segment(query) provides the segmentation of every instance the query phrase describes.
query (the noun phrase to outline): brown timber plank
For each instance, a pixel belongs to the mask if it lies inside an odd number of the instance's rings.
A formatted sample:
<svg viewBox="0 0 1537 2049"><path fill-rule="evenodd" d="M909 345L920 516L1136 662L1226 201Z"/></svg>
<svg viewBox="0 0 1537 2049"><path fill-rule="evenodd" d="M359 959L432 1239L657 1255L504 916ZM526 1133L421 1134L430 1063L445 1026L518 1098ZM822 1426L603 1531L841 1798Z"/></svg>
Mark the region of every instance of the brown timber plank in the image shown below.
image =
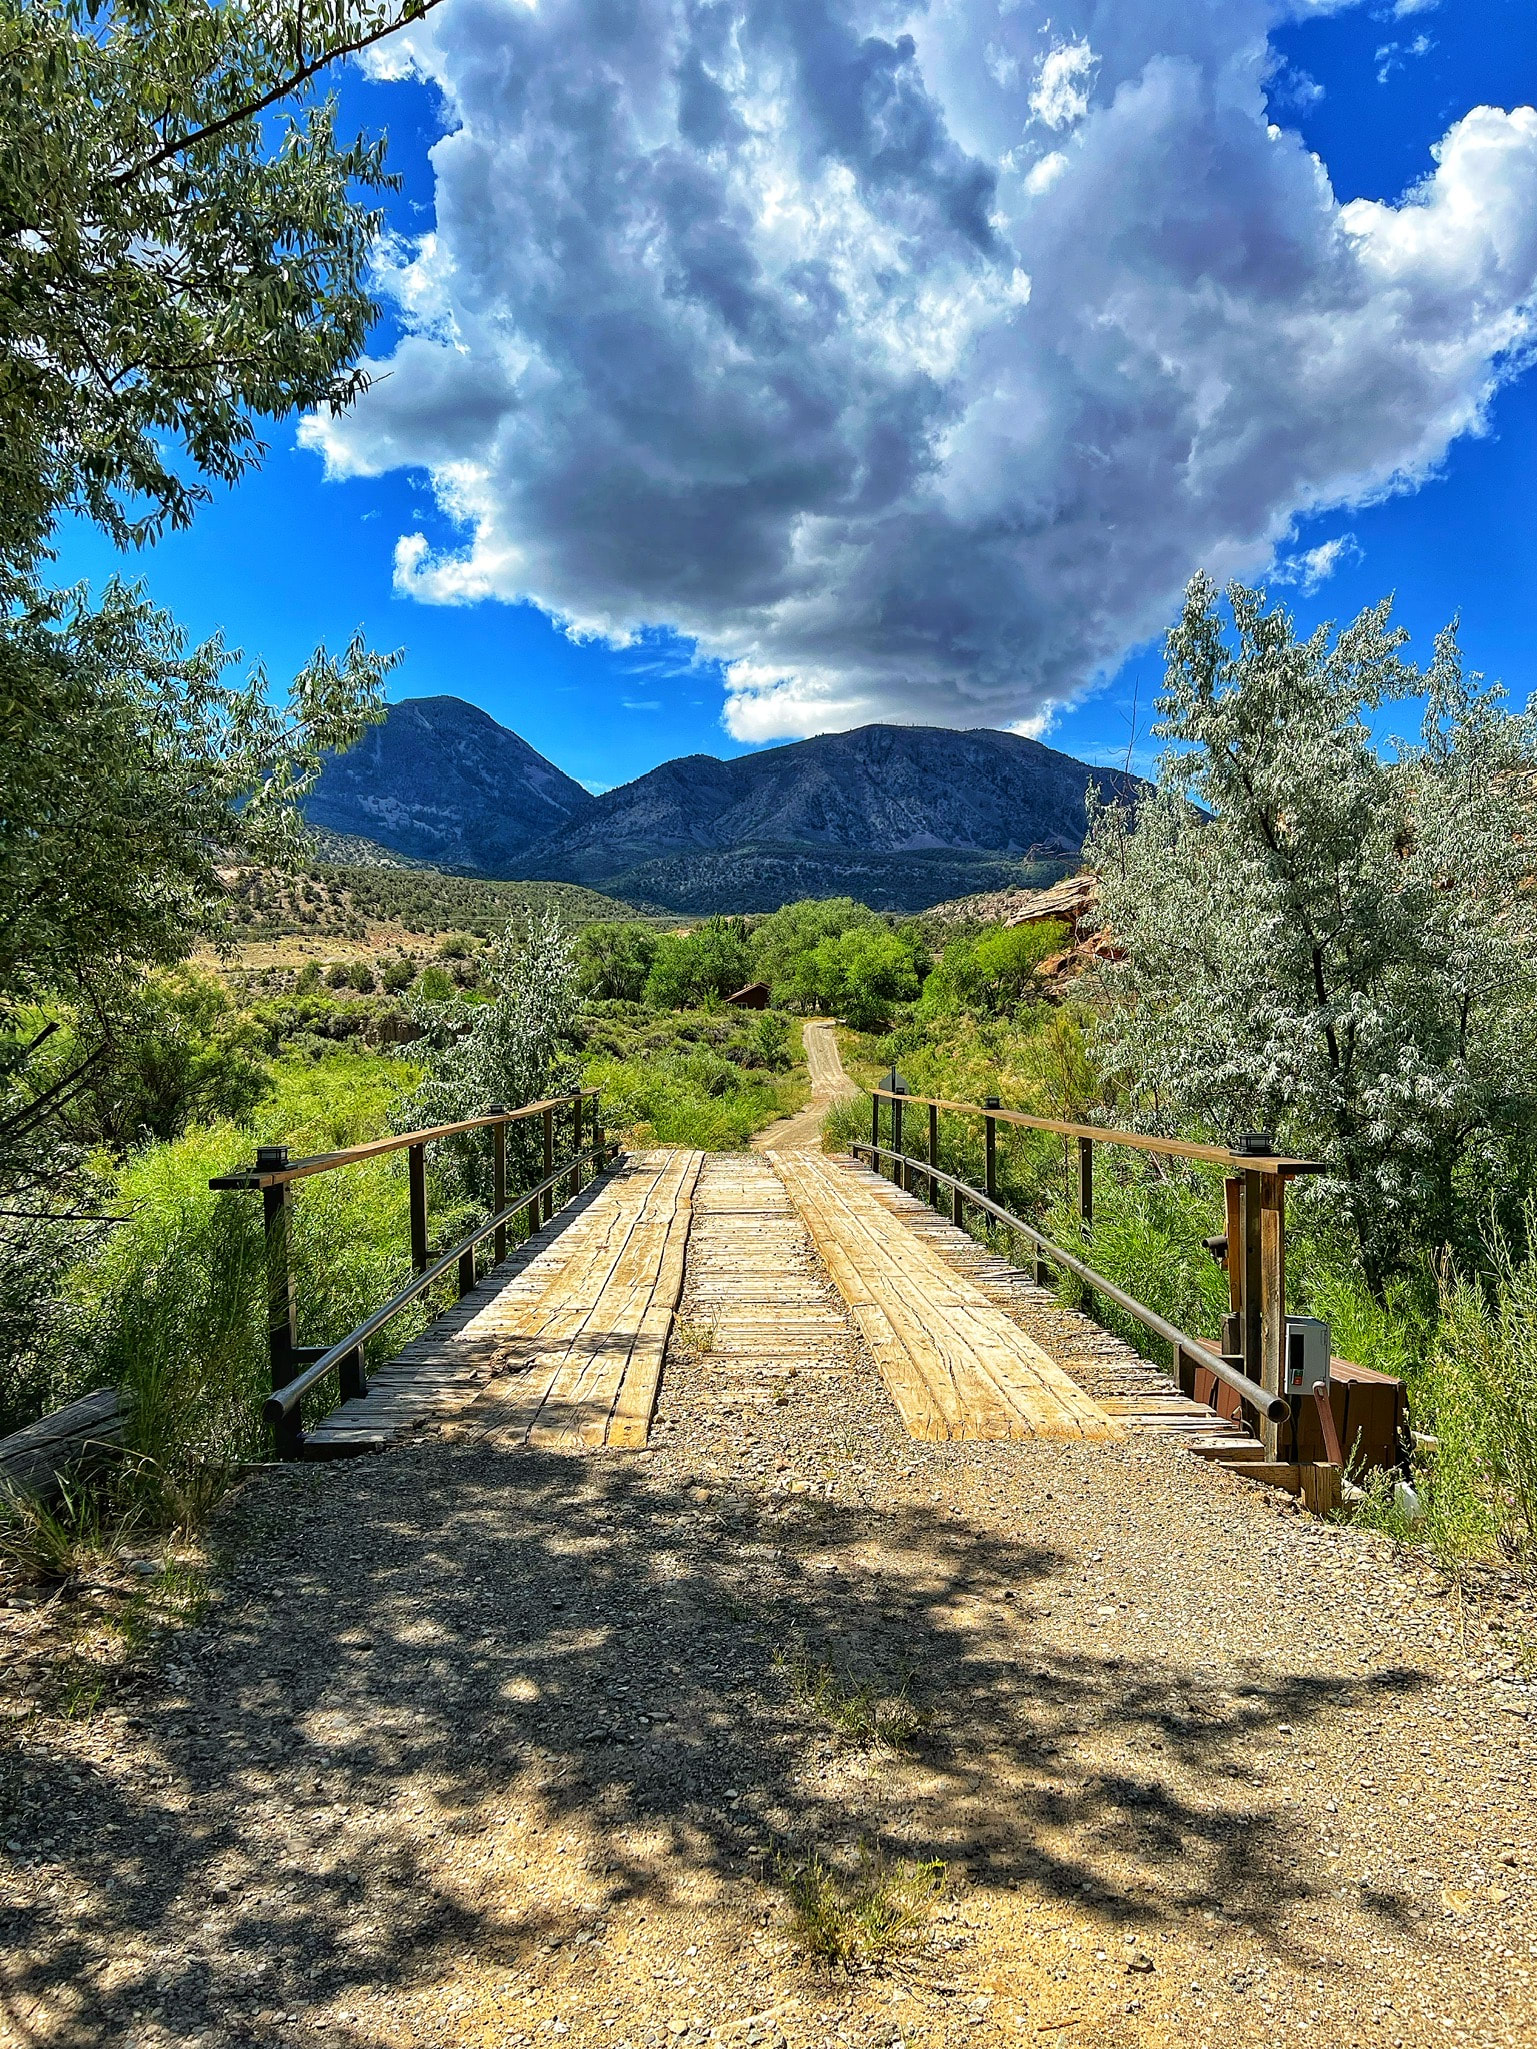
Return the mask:
<svg viewBox="0 0 1537 2049"><path fill-rule="evenodd" d="M1078 1388L1065 1372L970 1281L945 1263L924 1238L907 1230L890 1205L815 1153L768 1153L767 1158L779 1174L863 1332L911 1435L922 1437L1108 1439L1122 1435L1121 1426Z"/></svg>

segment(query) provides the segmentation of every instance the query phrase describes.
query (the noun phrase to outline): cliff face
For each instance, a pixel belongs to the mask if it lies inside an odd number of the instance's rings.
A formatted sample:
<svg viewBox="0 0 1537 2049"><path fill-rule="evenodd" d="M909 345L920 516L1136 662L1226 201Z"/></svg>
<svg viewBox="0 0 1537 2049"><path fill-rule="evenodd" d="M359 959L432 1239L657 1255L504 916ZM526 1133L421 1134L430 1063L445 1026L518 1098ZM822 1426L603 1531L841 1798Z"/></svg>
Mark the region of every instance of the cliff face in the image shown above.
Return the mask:
<svg viewBox="0 0 1537 2049"><path fill-rule="evenodd" d="M311 824L335 832L359 836L433 865L505 877L519 873L518 858L527 847L568 823L594 802L588 792L517 736L480 709L452 696L402 700L351 751L329 758L304 810Z"/></svg>

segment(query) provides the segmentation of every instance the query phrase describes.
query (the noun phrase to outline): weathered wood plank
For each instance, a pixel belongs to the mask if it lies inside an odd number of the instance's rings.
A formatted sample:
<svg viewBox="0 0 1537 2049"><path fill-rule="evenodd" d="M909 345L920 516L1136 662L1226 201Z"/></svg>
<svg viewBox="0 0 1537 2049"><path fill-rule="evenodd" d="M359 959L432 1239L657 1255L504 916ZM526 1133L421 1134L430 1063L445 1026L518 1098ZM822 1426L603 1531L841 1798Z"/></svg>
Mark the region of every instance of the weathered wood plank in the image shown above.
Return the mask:
<svg viewBox="0 0 1537 2049"><path fill-rule="evenodd" d="M121 1449L127 1417L126 1402L118 1389L100 1389L0 1440L0 1496L7 1492L47 1499L57 1494L67 1474Z"/></svg>
<svg viewBox="0 0 1537 2049"><path fill-rule="evenodd" d="M950 1267L924 1238L907 1230L890 1206L820 1155L788 1152L768 1154L862 1331L911 1435L920 1437L1108 1439L1122 1435L1121 1425L1086 1396L1046 1352L1000 1312L973 1282Z"/></svg>

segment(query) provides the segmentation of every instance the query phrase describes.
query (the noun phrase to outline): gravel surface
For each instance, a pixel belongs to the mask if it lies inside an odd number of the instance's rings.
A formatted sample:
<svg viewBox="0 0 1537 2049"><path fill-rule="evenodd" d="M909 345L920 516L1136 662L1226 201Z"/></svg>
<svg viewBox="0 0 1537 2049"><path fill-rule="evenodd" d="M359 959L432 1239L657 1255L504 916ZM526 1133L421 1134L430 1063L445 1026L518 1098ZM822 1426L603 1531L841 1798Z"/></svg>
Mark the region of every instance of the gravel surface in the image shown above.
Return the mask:
<svg viewBox="0 0 1537 2049"><path fill-rule="evenodd" d="M1530 1595L1497 1575L1459 1584L1384 1540L1309 1520L1288 1501L1149 1440L1108 1448L910 1442L806 1246L809 1321L777 1360L713 1343L726 1315L709 1252L713 1160L705 1165L687 1295L650 1452L560 1456L433 1439L371 1460L254 1473L219 1518L206 1555L119 1559L45 1605L18 1591L0 1617L5 1694L0 1755L0 2040L7 2044L461 2044L930 2043L1531 2043L1537 1963L1536 1695L1525 1679L1537 1637ZM834 1868L939 1857L947 1871L934 1914L907 1948L871 1967L828 1969L793 1940L782 1877L812 1849ZM843 1731L804 1678L822 1667L918 1714L912 1742L892 1748Z"/></svg>

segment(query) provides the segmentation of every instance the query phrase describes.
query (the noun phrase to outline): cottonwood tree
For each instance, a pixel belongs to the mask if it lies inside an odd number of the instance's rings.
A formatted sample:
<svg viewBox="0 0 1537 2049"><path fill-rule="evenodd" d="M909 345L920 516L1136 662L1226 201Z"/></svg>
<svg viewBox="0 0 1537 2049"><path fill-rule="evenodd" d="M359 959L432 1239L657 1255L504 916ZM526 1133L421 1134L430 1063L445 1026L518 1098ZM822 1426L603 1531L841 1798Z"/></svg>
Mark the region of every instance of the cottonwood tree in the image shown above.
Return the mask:
<svg viewBox="0 0 1537 2049"><path fill-rule="evenodd" d="M1428 1246L1469 1243L1490 1199L1507 1204L1529 1177L1537 1123L1537 773L1537 722L1463 669L1455 625L1442 632L1423 672L1400 653L1407 638L1384 600L1339 633L1327 625L1299 640L1288 613L1242 585L1228 587L1229 631L1210 579L1195 578L1170 639L1157 735L1169 741L1154 794L1136 811L1094 804L1086 857L1101 875L1100 917L1126 955L1103 973L1095 1050L1152 1124L1230 1136L1245 1128L1276 1128L1286 1148L1325 1159L1332 1177L1312 1192L1345 1230L1375 1290ZM1418 744L1379 745L1370 720L1386 704L1421 698L1425 705Z"/></svg>
<svg viewBox="0 0 1537 2049"><path fill-rule="evenodd" d="M257 423L316 406L345 407L365 386L357 361L375 311L364 284L379 217L365 198L387 184L381 144L339 140L334 101L309 96L313 80L340 56L359 51L427 12L439 0L277 0L275 4L228 4L228 0L0 0L0 566L25 575L62 510L83 512L125 544L188 522L212 479L231 483L264 454Z"/></svg>

